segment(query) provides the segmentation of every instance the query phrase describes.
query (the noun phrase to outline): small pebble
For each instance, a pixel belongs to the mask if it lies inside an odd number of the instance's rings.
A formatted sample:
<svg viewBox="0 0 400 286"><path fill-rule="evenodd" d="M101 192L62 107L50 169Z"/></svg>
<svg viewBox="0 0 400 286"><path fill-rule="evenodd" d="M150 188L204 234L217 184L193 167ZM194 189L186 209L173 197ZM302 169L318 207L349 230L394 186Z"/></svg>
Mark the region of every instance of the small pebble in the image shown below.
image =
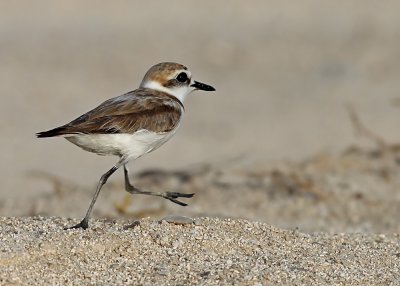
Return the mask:
<svg viewBox="0 0 400 286"><path fill-rule="evenodd" d="M170 215L172 216L167 216L161 219L161 221L165 221L169 223L177 224L181 225L190 224L194 224L195 222L195 220L189 217L184 216L180 216Z"/></svg>

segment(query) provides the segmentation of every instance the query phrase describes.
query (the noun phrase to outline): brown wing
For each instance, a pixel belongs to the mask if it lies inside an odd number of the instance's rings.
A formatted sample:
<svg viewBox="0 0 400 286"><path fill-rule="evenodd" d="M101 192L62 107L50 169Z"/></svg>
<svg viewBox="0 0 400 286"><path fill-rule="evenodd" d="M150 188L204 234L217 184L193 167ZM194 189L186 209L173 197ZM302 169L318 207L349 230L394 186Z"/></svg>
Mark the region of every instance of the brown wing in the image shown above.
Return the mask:
<svg viewBox="0 0 400 286"><path fill-rule="evenodd" d="M67 124L57 128L36 134L39 137L48 137L71 134L96 134L119 133L125 133L132 134L140 129L144 129L156 132L166 132L170 131L176 127L182 114L180 103L177 99L164 93L146 89L139 89L132 92L107 100L97 107Z"/></svg>

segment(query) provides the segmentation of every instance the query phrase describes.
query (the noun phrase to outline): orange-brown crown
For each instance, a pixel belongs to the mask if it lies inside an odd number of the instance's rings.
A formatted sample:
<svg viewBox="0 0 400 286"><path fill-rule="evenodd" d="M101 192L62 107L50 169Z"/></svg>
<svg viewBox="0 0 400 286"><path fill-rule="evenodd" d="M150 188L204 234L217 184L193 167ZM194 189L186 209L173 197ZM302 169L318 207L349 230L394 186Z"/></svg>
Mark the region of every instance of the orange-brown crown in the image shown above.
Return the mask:
<svg viewBox="0 0 400 286"><path fill-rule="evenodd" d="M145 75L142 81L142 84L148 81L151 81L158 82L160 85L165 86L169 79L178 71L183 70L187 70L187 67L183 65L177 63L169 62L165 62L154 65L150 68Z"/></svg>

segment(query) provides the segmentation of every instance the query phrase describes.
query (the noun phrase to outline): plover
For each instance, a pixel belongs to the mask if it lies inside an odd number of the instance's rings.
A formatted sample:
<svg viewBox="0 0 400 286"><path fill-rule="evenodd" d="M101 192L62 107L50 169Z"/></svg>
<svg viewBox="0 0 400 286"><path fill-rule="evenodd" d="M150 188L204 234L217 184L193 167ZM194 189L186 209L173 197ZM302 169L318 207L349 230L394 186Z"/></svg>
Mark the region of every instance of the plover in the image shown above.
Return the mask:
<svg viewBox="0 0 400 286"><path fill-rule="evenodd" d="M212 86L193 80L191 73L185 66L177 63L166 62L157 64L150 68L145 75L138 89L105 101L97 107L66 124L48 131L40 132L36 134L39 138L60 136L87 151L102 155L115 155L119 157L118 162L109 170L101 176L92 200L84 218L80 223L68 228L87 228L91 212L103 185L114 172L123 166L125 179L125 190L132 194L142 194L162 197L182 206L187 206L177 198L189 198L195 195L175 192L159 192L143 191L135 187L130 183L128 171L126 164L130 161L138 158L145 154L153 151L170 139L175 133L178 128L184 112L183 101L193 90L216 91Z"/></svg>

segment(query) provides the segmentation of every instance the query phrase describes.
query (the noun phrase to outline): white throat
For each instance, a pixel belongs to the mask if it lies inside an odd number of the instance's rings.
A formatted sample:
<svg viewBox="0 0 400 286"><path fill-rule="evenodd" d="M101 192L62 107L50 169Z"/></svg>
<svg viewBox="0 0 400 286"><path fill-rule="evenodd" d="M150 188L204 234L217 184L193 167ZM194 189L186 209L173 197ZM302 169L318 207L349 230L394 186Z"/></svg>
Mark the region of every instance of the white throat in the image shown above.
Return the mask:
<svg viewBox="0 0 400 286"><path fill-rule="evenodd" d="M191 92L195 89L187 86L185 86L174 88L167 88L163 86L159 83L155 81L147 81L141 83L140 87L145 88L147 88L167 93L175 97L181 102L183 103L187 95L191 93Z"/></svg>

